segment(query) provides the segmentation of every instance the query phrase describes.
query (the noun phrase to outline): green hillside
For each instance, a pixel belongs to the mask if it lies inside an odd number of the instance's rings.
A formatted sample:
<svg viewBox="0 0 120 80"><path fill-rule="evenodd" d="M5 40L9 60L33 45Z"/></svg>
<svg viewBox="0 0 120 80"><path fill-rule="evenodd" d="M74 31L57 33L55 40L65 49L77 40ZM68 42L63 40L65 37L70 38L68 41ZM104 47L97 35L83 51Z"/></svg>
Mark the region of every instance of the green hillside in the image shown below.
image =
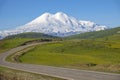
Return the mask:
<svg viewBox="0 0 120 80"><path fill-rule="evenodd" d="M22 62L23 63L39 64L46 65L62 67L74 68L81 69L93 70L111 72L120 73L120 36L120 27L116 28L115 28L107 30L94 32L90 32L73 36L71 37L67 37L67 39L59 42L54 42L46 44L43 44L32 48L23 54L22 56L18 57L18 61Z"/></svg>
<svg viewBox="0 0 120 80"><path fill-rule="evenodd" d="M120 27L116 28L115 28L107 30L102 31L92 32L81 34L70 37L68 37L64 40L65 39L61 40L60 41L59 38L55 38L59 40L59 41L57 41L36 46L35 46L24 51L23 49L23 54L22 51L21 51L15 54L16 56L18 53L22 54L21 55L17 57L17 61L20 62L24 63L37 64L48 65L53 66L64 67L82 69L93 70L111 72L120 73L120 34ZM28 39L28 42L25 38L21 38L18 40L20 38L18 38L13 39L6 39L2 41L5 41L3 44L0 49L3 50L9 48L15 47L17 45L23 43L27 44L32 41L29 40L32 39L33 42L37 42L40 40L33 40L35 38L33 38ZM10 56L14 56L12 55L10 55L8 60L15 60ZM43 39L43 41L46 41L46 39ZM5 40L9 41L6 43L5 43L6 41ZM12 44L15 43L14 45ZM19 41L21 42L18 42ZM5 48L4 47L5 45Z"/></svg>
<svg viewBox="0 0 120 80"><path fill-rule="evenodd" d="M41 33L27 32L29 33L23 33L15 35L8 36L4 39L8 39L19 38L55 38L57 37L53 36Z"/></svg>
<svg viewBox="0 0 120 80"><path fill-rule="evenodd" d="M22 54L25 54L20 56L18 61L22 62L22 63L39 64L52 66L65 67L72 68L83 69L94 70L101 71L116 72L120 73L120 54L120 42L113 42L115 43L103 41L89 40L83 40L79 41L66 41L50 43L37 46L33 48L30 49L32 50L28 50L28 51Z"/></svg>
<svg viewBox="0 0 120 80"><path fill-rule="evenodd" d="M70 37L65 37L65 39L90 39L101 38L111 36L115 34L116 34L120 33L120 27L116 27L118 28L114 28L106 30L98 31L92 32L88 32L76 35L68 36Z"/></svg>

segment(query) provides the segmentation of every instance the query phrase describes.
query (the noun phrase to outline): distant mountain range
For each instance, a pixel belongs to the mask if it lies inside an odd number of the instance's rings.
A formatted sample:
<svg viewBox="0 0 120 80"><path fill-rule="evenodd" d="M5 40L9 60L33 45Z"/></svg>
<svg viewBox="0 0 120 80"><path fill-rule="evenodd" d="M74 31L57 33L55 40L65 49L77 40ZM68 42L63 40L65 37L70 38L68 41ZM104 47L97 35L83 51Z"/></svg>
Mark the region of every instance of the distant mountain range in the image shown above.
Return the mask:
<svg viewBox="0 0 120 80"><path fill-rule="evenodd" d="M78 34L86 32L98 31L108 29L108 27L101 25L99 25L93 22L89 21L85 21L77 20L76 18L69 16L66 14L62 12L58 12L55 14L45 13L39 17L28 23L22 26L17 27L16 29L10 30L0 31L0 38L3 38L10 35L13 35L21 33L31 32L35 32L47 34L55 36L63 37L66 36Z"/></svg>

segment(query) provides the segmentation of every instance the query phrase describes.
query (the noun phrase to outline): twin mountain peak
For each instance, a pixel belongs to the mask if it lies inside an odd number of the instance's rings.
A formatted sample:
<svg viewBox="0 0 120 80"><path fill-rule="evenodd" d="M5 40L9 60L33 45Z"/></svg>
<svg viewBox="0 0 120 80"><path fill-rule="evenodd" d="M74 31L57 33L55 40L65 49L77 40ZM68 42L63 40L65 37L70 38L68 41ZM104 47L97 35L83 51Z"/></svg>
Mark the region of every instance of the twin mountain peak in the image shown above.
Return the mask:
<svg viewBox="0 0 120 80"><path fill-rule="evenodd" d="M19 34L20 33L31 32L35 32L47 34L55 36L63 37L66 36L78 34L86 32L96 31L103 30L107 29L107 27L102 25L99 25L95 23L90 21L86 21L78 20L76 18L69 16L66 14L62 12L58 12L54 14L46 13L42 14L42 15L30 22L22 26L17 27L16 29L10 30L0 31L0 36L4 38L5 37L11 35Z"/></svg>

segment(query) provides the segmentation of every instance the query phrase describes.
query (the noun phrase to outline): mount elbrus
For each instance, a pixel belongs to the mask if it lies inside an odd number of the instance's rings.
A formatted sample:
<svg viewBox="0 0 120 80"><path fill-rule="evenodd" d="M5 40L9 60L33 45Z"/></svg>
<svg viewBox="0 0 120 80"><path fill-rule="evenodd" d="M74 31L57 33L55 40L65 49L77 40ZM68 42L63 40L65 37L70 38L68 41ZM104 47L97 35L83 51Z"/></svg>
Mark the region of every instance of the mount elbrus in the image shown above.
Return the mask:
<svg viewBox="0 0 120 80"><path fill-rule="evenodd" d="M13 35L21 33L30 32L37 32L51 35L56 36L62 37L76 34L87 32L96 31L103 30L107 29L107 27L102 25L99 25L93 22L89 21L85 21L77 20L76 18L69 16L66 14L62 12L58 12L55 14L45 13L40 16L32 21L22 26L17 27L17 28L12 30L8 30L0 31L0 38L3 38L10 35Z"/></svg>

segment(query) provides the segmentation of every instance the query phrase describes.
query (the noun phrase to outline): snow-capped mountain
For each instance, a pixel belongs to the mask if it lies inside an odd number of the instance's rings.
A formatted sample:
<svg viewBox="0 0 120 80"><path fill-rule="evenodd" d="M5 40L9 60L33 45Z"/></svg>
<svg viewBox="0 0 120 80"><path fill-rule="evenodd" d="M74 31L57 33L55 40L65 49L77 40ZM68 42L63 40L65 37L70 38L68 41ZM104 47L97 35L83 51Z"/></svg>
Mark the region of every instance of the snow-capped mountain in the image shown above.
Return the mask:
<svg viewBox="0 0 120 80"><path fill-rule="evenodd" d="M13 30L0 31L0 34L1 38L5 37L9 35L11 35L27 32L38 32L47 34L57 36L62 36L60 37L67 36L77 34L85 32L95 31L104 30L108 28L105 26L99 25L95 23L90 21L86 21L78 20L76 18L69 16L66 14L62 12L58 12L55 14L45 13L32 21L22 26L20 26L17 28Z"/></svg>

